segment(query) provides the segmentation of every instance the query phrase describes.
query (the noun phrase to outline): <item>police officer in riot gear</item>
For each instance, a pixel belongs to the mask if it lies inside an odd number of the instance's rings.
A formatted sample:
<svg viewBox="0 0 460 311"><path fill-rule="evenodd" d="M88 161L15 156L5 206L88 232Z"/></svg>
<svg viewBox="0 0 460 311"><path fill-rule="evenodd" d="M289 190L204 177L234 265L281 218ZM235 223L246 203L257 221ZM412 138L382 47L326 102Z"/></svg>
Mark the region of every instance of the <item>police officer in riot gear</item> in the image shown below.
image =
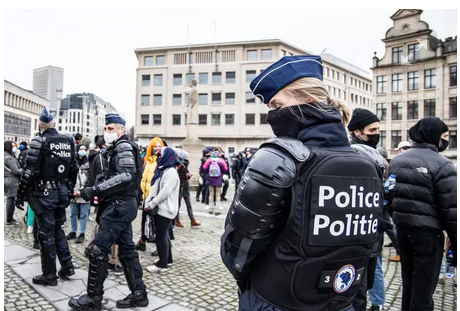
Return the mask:
<svg viewBox="0 0 460 311"><path fill-rule="evenodd" d="M55 128L55 120L45 107L39 117L39 126L41 134L33 138L29 145L29 150L27 156L16 199L16 206L22 206L24 199L28 201L36 216L38 229L38 239L40 243L40 250L42 274L33 278L33 284L57 286L56 265L56 254L59 259L61 268L58 274L63 279L75 274L67 240L62 227L66 219L65 209L69 204L69 192L74 186L78 171L75 152L75 143L72 136L60 135Z"/></svg>
<svg viewBox="0 0 460 311"><path fill-rule="evenodd" d="M350 146L344 124L348 122L351 112L343 102L331 98L322 80L323 67L320 56L286 56L269 67L252 81L250 86L254 94L270 108L267 119L277 137L262 144L245 171L227 216L225 231L222 237L221 254L224 263L236 280L240 290L239 310L249 311L262 310L353 310L353 301L370 257L371 250L377 238L378 218L381 212L382 191L380 182L381 168L363 152Z"/></svg>
<svg viewBox="0 0 460 311"><path fill-rule="evenodd" d="M97 196L99 201L100 226L95 238L94 244L90 250L90 260L88 276L87 294L69 300L69 306L76 310L98 310L102 309L103 284L108 274L108 256L111 251L111 247L115 242L119 248L119 257L124 269L124 273L131 293L124 299L117 301L117 308L146 307L149 302L145 285L142 279L143 273L136 247L133 241L132 222L137 217L137 208L140 197L140 183L142 164L137 144L128 140L128 138L124 133L125 120L117 114L107 114L105 118L106 125L104 139L108 147L103 155L105 159L104 170L105 181L99 182L95 186L82 189L81 195L86 201Z"/></svg>

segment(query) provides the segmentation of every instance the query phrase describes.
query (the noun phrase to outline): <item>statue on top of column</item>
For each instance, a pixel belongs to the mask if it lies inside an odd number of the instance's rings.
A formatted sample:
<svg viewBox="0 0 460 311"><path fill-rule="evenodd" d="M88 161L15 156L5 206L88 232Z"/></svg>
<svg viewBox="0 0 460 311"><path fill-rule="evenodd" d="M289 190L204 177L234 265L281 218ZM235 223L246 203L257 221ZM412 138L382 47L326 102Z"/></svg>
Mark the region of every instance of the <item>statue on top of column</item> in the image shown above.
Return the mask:
<svg viewBox="0 0 460 311"><path fill-rule="evenodd" d="M198 123L197 116L197 112L198 92L196 87L197 85L197 81L193 79L194 80L191 80L189 85L191 88L189 95L187 106L187 124L196 124Z"/></svg>

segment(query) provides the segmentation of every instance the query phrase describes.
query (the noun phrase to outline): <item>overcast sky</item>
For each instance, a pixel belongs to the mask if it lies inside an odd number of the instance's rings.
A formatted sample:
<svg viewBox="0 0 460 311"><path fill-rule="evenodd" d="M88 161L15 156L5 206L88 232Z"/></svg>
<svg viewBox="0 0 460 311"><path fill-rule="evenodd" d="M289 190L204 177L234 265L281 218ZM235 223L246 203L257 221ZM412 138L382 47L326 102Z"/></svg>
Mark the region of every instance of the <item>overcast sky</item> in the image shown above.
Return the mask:
<svg viewBox="0 0 460 311"><path fill-rule="evenodd" d="M129 126L134 125L134 108L137 59L134 52L137 48L204 43L268 39L280 39L307 51L320 54L323 50L370 72L374 50L382 58L385 46L381 40L392 25L390 17L397 9L385 10L194 10L4 10L4 79L25 89L32 90L33 69L50 65L64 68L63 98L68 94L83 92L93 93L112 104L127 115ZM457 10L424 10L422 17L436 33L438 38L455 37L457 33ZM186 33L189 24L189 39Z"/></svg>

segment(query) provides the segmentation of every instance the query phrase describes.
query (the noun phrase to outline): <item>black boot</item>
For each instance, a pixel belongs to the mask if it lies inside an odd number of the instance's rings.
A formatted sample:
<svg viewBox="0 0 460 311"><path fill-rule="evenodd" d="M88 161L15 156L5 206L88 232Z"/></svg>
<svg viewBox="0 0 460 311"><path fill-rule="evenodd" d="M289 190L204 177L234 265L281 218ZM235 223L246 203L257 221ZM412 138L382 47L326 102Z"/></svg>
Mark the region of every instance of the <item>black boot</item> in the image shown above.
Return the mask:
<svg viewBox="0 0 460 311"><path fill-rule="evenodd" d="M66 262L61 264L61 268L59 272L58 271L58 276L63 279L67 279L68 277L73 275L75 274L74 267L70 259Z"/></svg>
<svg viewBox="0 0 460 311"><path fill-rule="evenodd" d="M108 256L104 253L95 245L93 245L90 254L90 260L87 287L87 294L83 295L78 298L73 298L69 300L69 306L76 310L102 310L103 286L104 282L108 274Z"/></svg>
<svg viewBox="0 0 460 311"><path fill-rule="evenodd" d="M41 275L35 276L32 280L33 283L38 285L49 286L57 286L58 282L57 281L57 276L52 274L48 274L50 275Z"/></svg>
<svg viewBox="0 0 460 311"><path fill-rule="evenodd" d="M91 298L88 294L86 294L76 298L72 298L68 303L69 307L70 307L75 310L87 311L88 310L101 310L102 308L102 296L96 296L95 298Z"/></svg>
<svg viewBox="0 0 460 311"><path fill-rule="evenodd" d="M139 262L139 258L137 252L133 253L123 254L120 258L121 262L124 268L124 272L127 284L131 292L127 297L121 300L118 300L116 304L117 308L125 308L144 307L148 306L149 302L148 298L145 284L143 282L142 277L143 273L142 268Z"/></svg>
<svg viewBox="0 0 460 311"><path fill-rule="evenodd" d="M134 294L130 294L125 298L121 300L118 300L116 303L117 308L125 309L126 308L143 307L147 307L149 303L148 297L147 296L147 292L144 290L138 290L140 291L135 291Z"/></svg>

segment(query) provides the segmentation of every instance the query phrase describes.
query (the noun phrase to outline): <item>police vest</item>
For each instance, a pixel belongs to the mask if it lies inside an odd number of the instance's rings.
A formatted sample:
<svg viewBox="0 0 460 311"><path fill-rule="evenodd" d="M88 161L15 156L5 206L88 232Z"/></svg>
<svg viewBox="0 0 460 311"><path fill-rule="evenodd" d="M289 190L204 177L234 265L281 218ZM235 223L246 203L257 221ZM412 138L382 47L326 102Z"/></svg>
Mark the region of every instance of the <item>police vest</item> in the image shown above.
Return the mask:
<svg viewBox="0 0 460 311"><path fill-rule="evenodd" d="M269 303L284 310L339 310L352 304L356 292L365 272L372 248L378 237L377 227L383 201L383 197L378 167L365 155L355 150L338 151L329 149L310 147L311 153L308 160L302 163L297 162L296 167L298 178L293 184L290 212L284 231L277 241L271 244L267 250L256 257L250 276L251 286L258 295Z"/></svg>
<svg viewBox="0 0 460 311"><path fill-rule="evenodd" d="M107 160L104 167L104 174L106 181L119 173L119 171L116 166L117 165L116 160L118 153L117 149L117 145L121 143L128 143L132 146L133 150L136 168L136 172L133 177L133 181L131 185L119 193L112 195L111 198L114 198L126 196L131 196L142 197L141 193L140 185L142 176L141 171L142 167L140 153L137 144L131 141L125 139L121 139L116 141L113 147L107 154ZM106 153L102 156L105 157Z"/></svg>
<svg viewBox="0 0 460 311"><path fill-rule="evenodd" d="M45 141L42 146L42 157L40 167L40 178L44 181L66 181L68 177L70 167L72 159L76 157L75 152L75 147L71 138L64 135L57 135L55 136L47 136Z"/></svg>

